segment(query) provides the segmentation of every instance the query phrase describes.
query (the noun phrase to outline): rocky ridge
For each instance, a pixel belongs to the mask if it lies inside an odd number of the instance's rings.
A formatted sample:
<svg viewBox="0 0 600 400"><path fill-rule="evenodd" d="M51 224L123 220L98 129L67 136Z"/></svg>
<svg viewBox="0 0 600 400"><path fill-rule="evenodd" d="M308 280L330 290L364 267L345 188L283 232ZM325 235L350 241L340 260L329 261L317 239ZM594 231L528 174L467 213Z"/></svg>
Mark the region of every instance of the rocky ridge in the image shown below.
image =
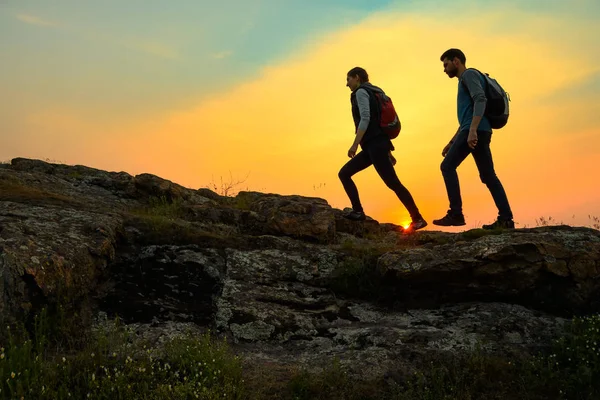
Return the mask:
<svg viewBox="0 0 600 400"><path fill-rule="evenodd" d="M377 377L398 370L408 370L423 356L440 353L450 354L481 345L487 352L524 353L547 345L570 316L600 311L600 232L591 228L560 226L493 232L474 230L458 234L428 231L405 235L394 225L370 220L360 223L347 221L323 199L242 191L234 197L223 197L207 189L192 190L147 173L139 176L19 158L0 167L0 325L27 319L42 307L66 301L78 305L81 315L119 315L142 334L151 336L186 327L212 330L224 335L249 362L282 365L304 365L318 368L336 357L359 374Z"/></svg>

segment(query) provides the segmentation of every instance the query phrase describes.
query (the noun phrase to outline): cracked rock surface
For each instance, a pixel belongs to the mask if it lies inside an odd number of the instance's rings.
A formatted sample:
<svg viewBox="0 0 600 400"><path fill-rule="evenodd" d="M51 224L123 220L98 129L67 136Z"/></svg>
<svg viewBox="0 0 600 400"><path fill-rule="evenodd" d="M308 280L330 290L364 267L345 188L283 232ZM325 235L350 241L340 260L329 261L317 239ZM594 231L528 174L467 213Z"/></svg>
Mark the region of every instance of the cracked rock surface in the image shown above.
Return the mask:
<svg viewBox="0 0 600 400"><path fill-rule="evenodd" d="M361 376L380 377L394 370L410 371L421 356L441 353L453 355L478 346L486 351L507 354L531 352L548 345L571 315L600 312L600 232L591 228L559 226L496 232L470 231L458 234L428 231L403 236L397 226L368 219L363 222L347 221L323 199L242 191L236 197L223 197L207 189L193 190L149 174L133 176L123 172L107 172L83 166L70 166L17 158L0 167L0 324L26 319L43 306L67 300L90 312L118 316L150 337L165 335L181 326L212 330L229 338L235 350L245 356L247 362L305 366L318 369L336 358Z"/></svg>

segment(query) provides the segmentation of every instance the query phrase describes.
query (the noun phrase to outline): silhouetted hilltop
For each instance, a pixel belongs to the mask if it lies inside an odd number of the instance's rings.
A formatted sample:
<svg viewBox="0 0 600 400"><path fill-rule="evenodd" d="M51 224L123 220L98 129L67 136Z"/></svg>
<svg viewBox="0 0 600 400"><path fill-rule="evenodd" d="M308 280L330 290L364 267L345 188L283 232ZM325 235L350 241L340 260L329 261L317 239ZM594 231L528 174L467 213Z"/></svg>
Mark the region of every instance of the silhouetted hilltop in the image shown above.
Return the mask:
<svg viewBox="0 0 600 400"><path fill-rule="evenodd" d="M252 363L283 367L301 365L317 371L336 357L353 373L374 380L400 371L411 372L423 357L461 353L479 343L490 354L525 354L546 347L560 332L567 317L600 311L600 232L594 229L559 226L492 232L473 230L455 234L427 230L404 236L395 225L375 221L349 222L323 199L242 191L234 197L224 197L207 189L191 190L148 173L139 176L18 158L0 168L0 324L31 323L32 317L43 308L64 308L84 328L98 323L98 315L121 318L125 322L157 337L180 325L210 330L229 339L235 350Z"/></svg>

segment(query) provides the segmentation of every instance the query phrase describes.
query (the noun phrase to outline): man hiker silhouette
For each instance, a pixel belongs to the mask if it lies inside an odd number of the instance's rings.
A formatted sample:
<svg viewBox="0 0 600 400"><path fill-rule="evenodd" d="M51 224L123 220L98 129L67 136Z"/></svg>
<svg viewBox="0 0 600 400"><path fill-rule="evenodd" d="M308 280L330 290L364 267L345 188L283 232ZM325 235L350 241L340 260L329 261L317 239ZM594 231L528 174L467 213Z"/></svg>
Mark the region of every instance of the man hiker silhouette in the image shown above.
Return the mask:
<svg viewBox="0 0 600 400"><path fill-rule="evenodd" d="M445 217L433 221L433 224L440 226L460 226L465 225L458 176L456 171L458 167L468 155L472 154L479 172L481 181L488 187L499 213L497 220L491 224L481 226L485 229L506 228L514 228L513 215L504 189L495 172L490 147L492 128L489 120L484 114L486 110L486 103L489 105L485 90L486 78L475 69L467 69L465 55L461 50L452 48L444 52L440 59L443 63L445 73L451 78L457 77L459 81L458 88L457 107L459 127L455 135L445 147L442 152L444 159L441 164L441 170L445 184L449 201L449 209Z"/></svg>
<svg viewBox="0 0 600 400"><path fill-rule="evenodd" d="M350 97L355 128L355 139L348 152L350 159L340 170L338 175L351 202L352 210L344 214L347 219L359 221L366 218L359 196L357 188L352 179L353 175L373 165L378 174L384 182L396 195L409 212L412 220L411 225L404 231L413 231L426 227L427 223L421 215L410 192L401 183L394 168L395 160L391 157L391 152L394 148L389 135L385 133L380 125L381 111L381 105L377 97L387 98L383 90L371 84L367 73L363 68L355 67L348 72L346 77L347 85L351 91ZM359 144L362 150L357 154Z"/></svg>

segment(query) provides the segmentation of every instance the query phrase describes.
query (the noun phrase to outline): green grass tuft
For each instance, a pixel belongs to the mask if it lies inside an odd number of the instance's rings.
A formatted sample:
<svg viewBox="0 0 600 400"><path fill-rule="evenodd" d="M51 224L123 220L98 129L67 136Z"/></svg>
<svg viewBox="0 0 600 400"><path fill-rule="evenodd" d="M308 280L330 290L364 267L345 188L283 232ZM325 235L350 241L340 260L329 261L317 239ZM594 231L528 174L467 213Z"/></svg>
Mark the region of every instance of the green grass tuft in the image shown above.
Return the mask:
<svg viewBox="0 0 600 400"><path fill-rule="evenodd" d="M48 346L43 332L37 331L34 340L8 334L8 342L0 351L0 399L16 399L27 398L60 400L67 399L187 399L193 398L211 399L244 399L244 387L240 360L230 352L227 343L212 338L209 333L199 336L187 335L168 339L161 349L142 346L129 338L130 332L117 324L109 328L97 331L86 347L76 352L53 353Z"/></svg>

